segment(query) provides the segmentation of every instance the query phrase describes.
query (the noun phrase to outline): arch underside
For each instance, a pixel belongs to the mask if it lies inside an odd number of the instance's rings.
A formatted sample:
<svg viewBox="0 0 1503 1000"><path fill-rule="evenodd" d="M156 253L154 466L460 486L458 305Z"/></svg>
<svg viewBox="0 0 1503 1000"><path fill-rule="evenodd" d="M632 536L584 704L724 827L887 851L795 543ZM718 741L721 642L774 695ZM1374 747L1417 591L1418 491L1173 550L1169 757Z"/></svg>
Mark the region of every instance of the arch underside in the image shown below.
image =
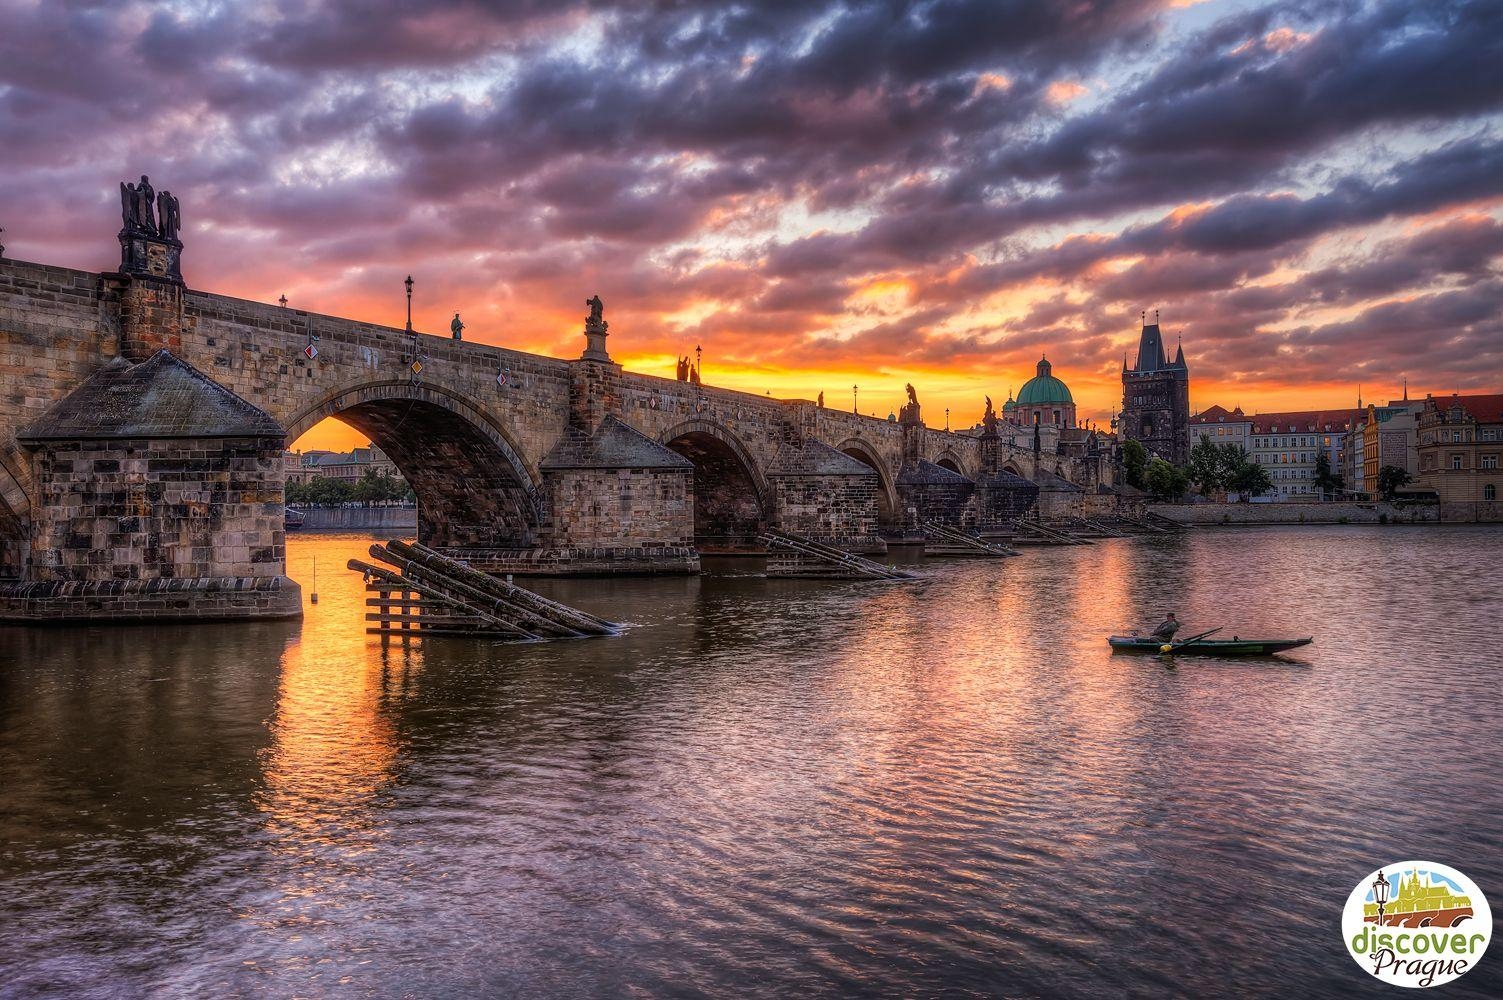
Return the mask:
<svg viewBox="0 0 1503 1000"><path fill-rule="evenodd" d="M878 506L878 525L881 530L894 529L900 526L900 520L890 481L886 473L871 451L859 443L848 442L841 445L839 450L849 457L853 458L872 469L878 476L877 502Z"/></svg>
<svg viewBox="0 0 1503 1000"><path fill-rule="evenodd" d="M0 503L0 579L19 579L23 574L29 541L29 533L23 521Z"/></svg>
<svg viewBox="0 0 1503 1000"><path fill-rule="evenodd" d="M426 400L393 398L362 401L330 414L365 435L390 458L417 496L419 540L434 547L517 548L535 544L539 521L531 489L524 474L494 440L469 420L444 406Z"/></svg>
<svg viewBox="0 0 1503 1000"><path fill-rule="evenodd" d="M757 537L766 525L763 498L747 462L728 442L706 431L690 431L673 437L665 442L666 446L689 460L694 466L693 487L694 536L696 546L706 551L746 549L757 546Z"/></svg>
<svg viewBox="0 0 1503 1000"><path fill-rule="evenodd" d="M941 456L937 459L935 464L950 471L962 475L966 474L959 461L950 455L946 454Z"/></svg>

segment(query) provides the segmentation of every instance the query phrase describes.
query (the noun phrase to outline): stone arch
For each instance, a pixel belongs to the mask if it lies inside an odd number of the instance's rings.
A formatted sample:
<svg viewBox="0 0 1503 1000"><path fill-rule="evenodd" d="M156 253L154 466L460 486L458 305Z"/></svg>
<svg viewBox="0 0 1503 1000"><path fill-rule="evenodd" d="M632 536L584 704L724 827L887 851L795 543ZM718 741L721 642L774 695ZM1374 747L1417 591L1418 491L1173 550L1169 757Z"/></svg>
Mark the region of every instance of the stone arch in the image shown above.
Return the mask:
<svg viewBox="0 0 1503 1000"><path fill-rule="evenodd" d="M6 466L0 463L0 579L18 579L26 573L27 551L32 543L32 505L21 486Z"/></svg>
<svg viewBox="0 0 1503 1000"><path fill-rule="evenodd" d="M1002 467L1002 471L1008 472L1021 478L1028 478L1025 474L1020 466L1014 461L1009 460Z"/></svg>
<svg viewBox="0 0 1503 1000"><path fill-rule="evenodd" d="M858 437L851 437L836 446L838 450L870 467L878 476L878 520L880 528L893 529L901 526L901 508L891 473L879 457L880 452L866 441Z"/></svg>
<svg viewBox="0 0 1503 1000"><path fill-rule="evenodd" d="M531 546L536 542L541 522L536 471L523 457L512 439L484 410L463 395L437 384L398 379L359 383L334 390L311 403L286 422L289 444L323 419L333 416L364 434L393 461L418 497L418 536L424 543L447 548L514 548Z"/></svg>
<svg viewBox="0 0 1503 1000"><path fill-rule="evenodd" d="M948 447L936 457L934 464L968 478L972 478L966 470L963 460Z"/></svg>
<svg viewBox="0 0 1503 1000"><path fill-rule="evenodd" d="M747 549L755 545L757 536L769 521L769 490L764 477L742 441L725 426L710 420L689 420L669 428L659 436L660 443L686 458L694 465L693 483L694 533L696 546L703 551Z"/></svg>
<svg viewBox="0 0 1503 1000"><path fill-rule="evenodd" d="M20 578L24 573L30 539L30 501L18 478L12 473L6 461L0 460L0 579Z"/></svg>

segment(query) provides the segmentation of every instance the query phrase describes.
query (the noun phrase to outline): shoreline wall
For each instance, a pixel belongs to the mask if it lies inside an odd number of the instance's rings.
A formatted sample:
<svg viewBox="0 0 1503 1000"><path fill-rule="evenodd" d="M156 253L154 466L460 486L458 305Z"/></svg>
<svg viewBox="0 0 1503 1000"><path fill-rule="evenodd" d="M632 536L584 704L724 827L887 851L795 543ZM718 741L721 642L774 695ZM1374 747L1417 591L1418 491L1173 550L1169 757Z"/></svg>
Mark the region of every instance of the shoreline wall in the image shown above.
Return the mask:
<svg viewBox="0 0 1503 1000"><path fill-rule="evenodd" d="M1190 526L1254 525L1271 524L1316 524L1439 523L1439 511L1436 504L1338 501L1322 503L1236 503L1150 504L1147 508L1150 512Z"/></svg>
<svg viewBox="0 0 1503 1000"><path fill-rule="evenodd" d="M416 529L417 521L416 507L385 507L381 508L298 508L304 515L304 522L300 530L319 530Z"/></svg>

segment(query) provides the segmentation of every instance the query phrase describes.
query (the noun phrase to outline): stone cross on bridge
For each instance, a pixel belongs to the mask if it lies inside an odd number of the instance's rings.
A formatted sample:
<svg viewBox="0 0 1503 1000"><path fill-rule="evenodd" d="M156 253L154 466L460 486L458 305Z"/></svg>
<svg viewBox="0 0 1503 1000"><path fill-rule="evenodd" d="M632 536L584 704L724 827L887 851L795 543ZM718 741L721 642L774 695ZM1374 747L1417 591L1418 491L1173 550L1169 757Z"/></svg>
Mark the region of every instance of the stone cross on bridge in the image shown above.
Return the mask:
<svg viewBox="0 0 1503 1000"><path fill-rule="evenodd" d="M0 617L260 616L298 613L298 587L285 577L283 448L321 420L333 416L360 430L391 457L418 496L420 539L494 571L554 573L695 572L701 551L754 550L759 532L771 526L871 553L931 520L983 530L1023 514L1073 512L1114 482L1109 457L1067 457L985 430L952 433L926 428L914 413L901 424L821 407L625 371L605 351L605 324L592 297L583 356L569 361L419 333L422 370L410 370L413 336L402 330L190 289L180 276L181 241L139 224L120 232L122 269L100 274L0 258L0 580Z"/></svg>

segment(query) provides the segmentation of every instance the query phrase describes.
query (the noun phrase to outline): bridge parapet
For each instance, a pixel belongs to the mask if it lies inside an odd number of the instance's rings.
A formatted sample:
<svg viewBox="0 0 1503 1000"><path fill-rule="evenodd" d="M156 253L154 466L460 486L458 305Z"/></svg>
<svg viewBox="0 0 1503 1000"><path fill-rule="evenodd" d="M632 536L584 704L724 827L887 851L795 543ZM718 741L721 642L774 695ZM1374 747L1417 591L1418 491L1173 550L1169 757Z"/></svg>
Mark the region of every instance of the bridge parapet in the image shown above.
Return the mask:
<svg viewBox="0 0 1503 1000"><path fill-rule="evenodd" d="M99 274L0 258L0 575L79 585L140 578L144 566L130 539L89 543L110 554L64 570L37 556L37 540L62 538L75 515L65 493L82 482L109 496L118 468L178 459L154 453L175 448L224 467L229 483L251 456L230 454L207 428L182 428L167 446L137 434L134 445L87 443L87 453L61 458L60 445L18 436L110 364L149 364L163 352L258 413L289 440L333 416L359 429L391 455L419 496L419 536L436 546L494 556L507 570L697 569L697 546L743 547L769 526L826 539L853 548L881 552L880 536L927 519L983 526L1030 499L1020 482L1063 497L1065 479L1091 490L1111 474L1107 465L1064 454L1048 434L1031 448L1020 428L995 436L926 427L914 395L898 420L883 420L800 399L783 399L700 384L626 371L606 354L603 303L592 297L582 358L566 360L196 290L182 283L175 200L158 195L152 216L145 177L140 186L122 186L121 270ZM282 464L258 455L267 477L236 491L257 496L256 525L234 527L220 542L205 517L234 518L251 513L217 508L220 487L208 480L191 487L166 485L139 499L130 491L90 512L93 534L130 535L133 516L171 525L201 541L176 547L171 561L151 563L164 580L169 562L198 577L281 578L284 554L267 533L282 509ZM203 510L176 494L208 492ZM81 532L66 539L84 552Z"/></svg>

